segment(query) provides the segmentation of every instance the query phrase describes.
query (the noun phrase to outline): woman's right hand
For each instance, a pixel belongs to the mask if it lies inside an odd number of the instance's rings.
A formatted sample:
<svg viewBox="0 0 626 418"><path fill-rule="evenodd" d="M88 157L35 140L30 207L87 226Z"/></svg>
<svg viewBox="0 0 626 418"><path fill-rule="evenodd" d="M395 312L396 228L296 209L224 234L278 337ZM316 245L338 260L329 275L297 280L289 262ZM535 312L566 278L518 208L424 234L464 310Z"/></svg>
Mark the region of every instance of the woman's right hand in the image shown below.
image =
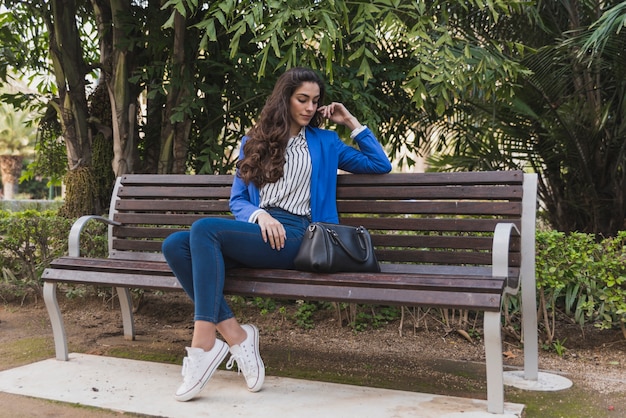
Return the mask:
<svg viewBox="0 0 626 418"><path fill-rule="evenodd" d="M264 212L259 214L257 219L257 223L260 227L263 239L267 243L268 241L272 249L280 250L280 249L284 248L286 237L286 232L284 226L277 220L268 213Z"/></svg>
<svg viewBox="0 0 626 418"><path fill-rule="evenodd" d="M323 106L319 107L317 111L321 114L323 118L327 119L334 123L348 127L351 131L357 128L361 127L361 123L354 117L342 103L333 102L328 105Z"/></svg>

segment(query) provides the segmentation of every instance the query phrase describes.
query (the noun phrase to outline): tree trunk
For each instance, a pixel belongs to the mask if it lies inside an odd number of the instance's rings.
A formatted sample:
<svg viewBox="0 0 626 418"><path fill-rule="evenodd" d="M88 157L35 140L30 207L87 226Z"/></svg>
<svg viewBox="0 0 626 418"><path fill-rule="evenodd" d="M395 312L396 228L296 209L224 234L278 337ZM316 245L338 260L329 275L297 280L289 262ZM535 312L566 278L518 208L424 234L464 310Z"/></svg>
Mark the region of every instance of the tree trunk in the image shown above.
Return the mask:
<svg viewBox="0 0 626 418"><path fill-rule="evenodd" d="M83 58L79 35L76 25L76 18L77 9L75 0L53 0L51 4L52 8L52 20L48 20L50 39L50 53L52 60L59 93L59 112L68 154L68 162L70 170L91 165L91 145L89 139L87 119L88 115L88 110L85 87L85 76L88 71Z"/></svg>
<svg viewBox="0 0 626 418"><path fill-rule="evenodd" d="M57 109L66 145L69 170L67 176L72 177L74 173L90 170L92 154L88 125L88 108L85 84L85 77L89 70L84 61L80 39L76 23L77 6L75 0L51 0L51 16L46 16L46 22L50 39L49 43L50 53L58 88L59 100ZM82 202L76 201L81 199L81 194L66 195L64 214L71 218L94 213L94 200L90 199ZM93 187L93 182L86 182L83 187ZM93 190L83 190L83 193L93 194ZM75 211L71 208L81 208Z"/></svg>
<svg viewBox="0 0 626 418"><path fill-rule="evenodd" d="M23 157L22 156L6 155L0 155L0 169L3 187L3 199L8 200L12 200L17 192L19 179L21 174Z"/></svg>
<svg viewBox="0 0 626 418"><path fill-rule="evenodd" d="M171 118L175 110L188 95L189 91L184 87L188 85L185 79L188 75L189 70L185 64L185 46L186 20L183 16L176 12L174 27L175 34L172 55L172 82L168 94L164 117L162 121L162 142L158 173L164 173L185 174L189 142L189 134L191 127L191 120L188 115L183 116L180 122L171 123Z"/></svg>
<svg viewBox="0 0 626 418"><path fill-rule="evenodd" d="M144 127L144 139L143 137L144 149L141 171L145 173L158 173L160 165L161 139L161 128L164 114L163 110L166 102L166 96L158 94L151 98L149 86L146 96L146 123Z"/></svg>
<svg viewBox="0 0 626 418"><path fill-rule="evenodd" d="M137 158L137 147L135 135L135 125L137 116L136 99L132 92L131 86L128 80L132 71L132 52L122 46L127 35L124 31L124 23L121 19L126 19L130 13L130 2L123 0L111 0L110 2L95 0L92 1L97 18L100 40L101 61L103 65L104 77L108 92L112 111L113 145L114 156L112 162L112 169L116 176L134 172Z"/></svg>

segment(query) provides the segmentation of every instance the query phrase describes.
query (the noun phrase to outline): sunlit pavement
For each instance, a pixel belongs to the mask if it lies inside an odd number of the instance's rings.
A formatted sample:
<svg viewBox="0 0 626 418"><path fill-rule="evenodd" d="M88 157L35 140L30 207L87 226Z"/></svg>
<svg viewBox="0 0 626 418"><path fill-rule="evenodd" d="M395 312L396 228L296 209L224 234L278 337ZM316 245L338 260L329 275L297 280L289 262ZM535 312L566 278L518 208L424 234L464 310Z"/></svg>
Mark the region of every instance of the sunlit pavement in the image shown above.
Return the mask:
<svg viewBox="0 0 626 418"><path fill-rule="evenodd" d="M500 415L487 413L486 401L455 397L419 393L268 376L262 390L256 394L248 392L243 377L236 372L218 370L201 393L192 401L182 403L174 400L173 393L182 380L180 366L168 364L72 353L68 362L51 359L0 372L0 391L15 394L107 409L163 417L233 417L237 416L256 417L399 417L521 417L524 405L505 402L505 414Z"/></svg>

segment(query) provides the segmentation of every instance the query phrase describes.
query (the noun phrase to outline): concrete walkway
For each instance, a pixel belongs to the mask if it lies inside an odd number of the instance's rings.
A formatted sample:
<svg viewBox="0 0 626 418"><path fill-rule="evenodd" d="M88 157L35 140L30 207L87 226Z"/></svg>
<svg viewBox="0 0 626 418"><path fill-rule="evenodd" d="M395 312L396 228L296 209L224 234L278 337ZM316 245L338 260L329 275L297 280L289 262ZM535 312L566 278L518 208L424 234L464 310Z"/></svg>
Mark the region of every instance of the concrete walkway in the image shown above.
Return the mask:
<svg viewBox="0 0 626 418"><path fill-rule="evenodd" d="M268 376L262 390L257 393L248 393L242 376L235 372L218 370L199 396L190 402L182 403L174 401L172 393L181 381L180 366L167 364L72 353L67 363L51 359L0 372L0 391L9 393L121 411L161 417L313 417L357 417L362 418L405 417L444 418L469 417L474 418L521 417L524 406L520 404L506 403L504 415L486 413L486 401L455 397L310 381Z"/></svg>

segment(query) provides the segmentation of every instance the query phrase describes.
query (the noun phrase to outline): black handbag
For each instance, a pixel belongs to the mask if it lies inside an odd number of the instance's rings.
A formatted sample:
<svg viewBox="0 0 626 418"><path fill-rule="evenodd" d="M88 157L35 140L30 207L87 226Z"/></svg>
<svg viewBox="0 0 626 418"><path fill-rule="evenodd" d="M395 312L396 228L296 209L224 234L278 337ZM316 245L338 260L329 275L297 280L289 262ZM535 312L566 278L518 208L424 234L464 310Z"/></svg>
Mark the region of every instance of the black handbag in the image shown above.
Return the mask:
<svg viewBox="0 0 626 418"><path fill-rule="evenodd" d="M298 253L294 261L296 269L321 273L348 272L379 272L380 268L373 249L369 232L362 226L357 227L344 225L318 222L309 225L305 233Z"/></svg>

